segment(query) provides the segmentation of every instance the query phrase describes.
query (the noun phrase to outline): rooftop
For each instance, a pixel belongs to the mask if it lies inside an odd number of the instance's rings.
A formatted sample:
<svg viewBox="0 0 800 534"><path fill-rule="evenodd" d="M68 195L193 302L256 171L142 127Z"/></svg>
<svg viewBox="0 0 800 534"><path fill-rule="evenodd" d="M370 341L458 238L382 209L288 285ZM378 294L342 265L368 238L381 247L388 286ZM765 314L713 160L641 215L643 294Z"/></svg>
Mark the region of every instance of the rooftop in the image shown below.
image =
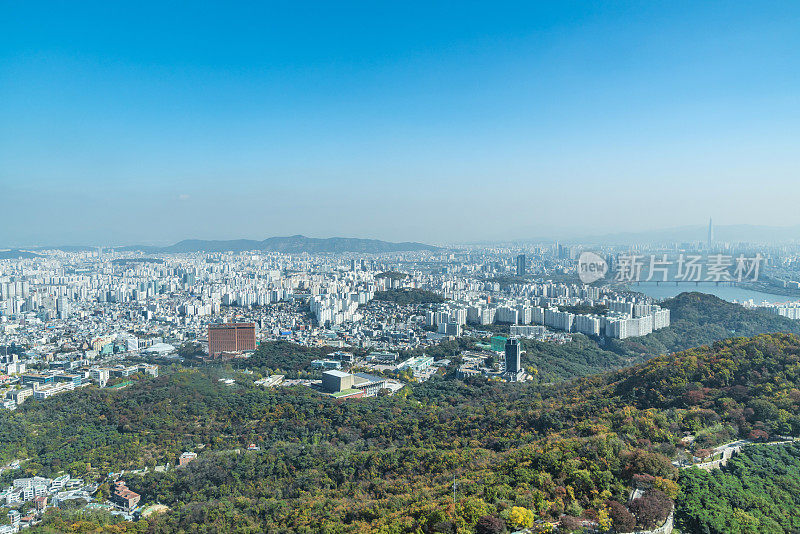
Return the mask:
<svg viewBox="0 0 800 534"><path fill-rule="evenodd" d="M326 375L333 376L340 378L343 378L349 376L349 373L344 372L336 370L328 370L330 371L326 371L322 374Z"/></svg>
<svg viewBox="0 0 800 534"><path fill-rule="evenodd" d="M372 383L379 382L387 380L383 377L379 377L365 373L356 373L355 375L358 379L358 385L361 385L365 383Z"/></svg>
<svg viewBox="0 0 800 534"><path fill-rule="evenodd" d="M349 388L351 389L346 389L339 392L330 393L330 397L338 398L350 396L361 393L361 390L357 389Z"/></svg>

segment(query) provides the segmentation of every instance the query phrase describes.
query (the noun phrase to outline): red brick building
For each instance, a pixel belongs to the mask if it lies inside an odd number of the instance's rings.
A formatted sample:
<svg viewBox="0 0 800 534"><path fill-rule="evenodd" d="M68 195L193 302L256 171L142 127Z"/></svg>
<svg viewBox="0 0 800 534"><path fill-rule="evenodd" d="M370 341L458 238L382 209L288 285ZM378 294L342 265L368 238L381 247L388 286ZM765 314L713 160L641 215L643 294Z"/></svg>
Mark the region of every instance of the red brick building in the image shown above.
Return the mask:
<svg viewBox="0 0 800 534"><path fill-rule="evenodd" d="M213 358L224 352L231 352L252 351L256 349L255 323L230 323L212 324L208 326L209 353L209 357Z"/></svg>
<svg viewBox="0 0 800 534"><path fill-rule="evenodd" d="M128 511L135 509L139 502L141 497L139 494L129 489L126 485L125 481L121 480L115 482L114 492L111 496L111 501Z"/></svg>
<svg viewBox="0 0 800 534"><path fill-rule="evenodd" d="M197 458L197 454L193 452L185 452L180 455L178 462L180 467L186 465Z"/></svg>

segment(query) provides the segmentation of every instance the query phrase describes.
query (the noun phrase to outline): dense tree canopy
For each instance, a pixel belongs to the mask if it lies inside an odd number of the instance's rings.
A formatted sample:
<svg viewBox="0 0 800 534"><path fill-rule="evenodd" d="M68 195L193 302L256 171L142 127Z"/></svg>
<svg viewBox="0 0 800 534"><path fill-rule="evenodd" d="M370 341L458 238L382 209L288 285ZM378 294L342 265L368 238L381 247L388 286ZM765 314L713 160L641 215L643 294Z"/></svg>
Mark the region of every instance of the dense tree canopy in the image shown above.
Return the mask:
<svg viewBox="0 0 800 534"><path fill-rule="evenodd" d="M722 471L706 472L695 469L683 470L680 479L681 490L678 501L678 520L690 532L702 532L713 534L780 534L800 531L800 444L774 446L762 445L748 447L740 454L735 456Z"/></svg>
<svg viewBox="0 0 800 534"><path fill-rule="evenodd" d="M430 291L418 289L400 288L402 289L389 289L385 291L375 291L374 299L378 301L392 302L399 305L418 304L440 303L446 301L443 297Z"/></svg>
<svg viewBox="0 0 800 534"><path fill-rule="evenodd" d="M281 371L290 375L295 374L299 371L309 369L312 360L324 358L337 349L330 347L313 347L303 346L285 341L268 341L260 343L256 350L245 363L248 368L264 371Z"/></svg>

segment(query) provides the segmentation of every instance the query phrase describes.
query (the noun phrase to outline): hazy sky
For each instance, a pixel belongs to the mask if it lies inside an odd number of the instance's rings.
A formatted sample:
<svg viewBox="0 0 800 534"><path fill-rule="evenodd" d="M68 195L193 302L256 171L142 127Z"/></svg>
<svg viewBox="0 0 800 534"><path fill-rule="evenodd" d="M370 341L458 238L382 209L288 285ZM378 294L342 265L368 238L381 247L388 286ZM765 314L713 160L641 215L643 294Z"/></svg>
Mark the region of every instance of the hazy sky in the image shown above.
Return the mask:
<svg viewBox="0 0 800 534"><path fill-rule="evenodd" d="M84 243L168 243L185 238L256 238L294 234L448 242L569 235L702 224L712 215L716 223L800 224L800 2L474 2L304 2L131 2L127 11L117 2L26 2L0 2L0 245Z"/></svg>

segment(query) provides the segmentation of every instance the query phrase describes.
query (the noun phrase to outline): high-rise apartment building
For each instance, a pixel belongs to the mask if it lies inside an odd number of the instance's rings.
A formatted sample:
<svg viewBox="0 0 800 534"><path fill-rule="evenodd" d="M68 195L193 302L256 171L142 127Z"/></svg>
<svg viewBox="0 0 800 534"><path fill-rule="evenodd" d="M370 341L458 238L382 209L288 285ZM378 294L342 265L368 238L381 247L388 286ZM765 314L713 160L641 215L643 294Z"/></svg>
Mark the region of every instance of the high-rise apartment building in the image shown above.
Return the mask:
<svg viewBox="0 0 800 534"><path fill-rule="evenodd" d="M526 258L525 254L521 254L516 257L516 276L525 276L527 271L526 264Z"/></svg>
<svg viewBox="0 0 800 534"><path fill-rule="evenodd" d="M255 323L230 323L212 324L208 325L209 356L213 358L223 352L233 352L250 351L255 350L256 346L255 329Z"/></svg>

